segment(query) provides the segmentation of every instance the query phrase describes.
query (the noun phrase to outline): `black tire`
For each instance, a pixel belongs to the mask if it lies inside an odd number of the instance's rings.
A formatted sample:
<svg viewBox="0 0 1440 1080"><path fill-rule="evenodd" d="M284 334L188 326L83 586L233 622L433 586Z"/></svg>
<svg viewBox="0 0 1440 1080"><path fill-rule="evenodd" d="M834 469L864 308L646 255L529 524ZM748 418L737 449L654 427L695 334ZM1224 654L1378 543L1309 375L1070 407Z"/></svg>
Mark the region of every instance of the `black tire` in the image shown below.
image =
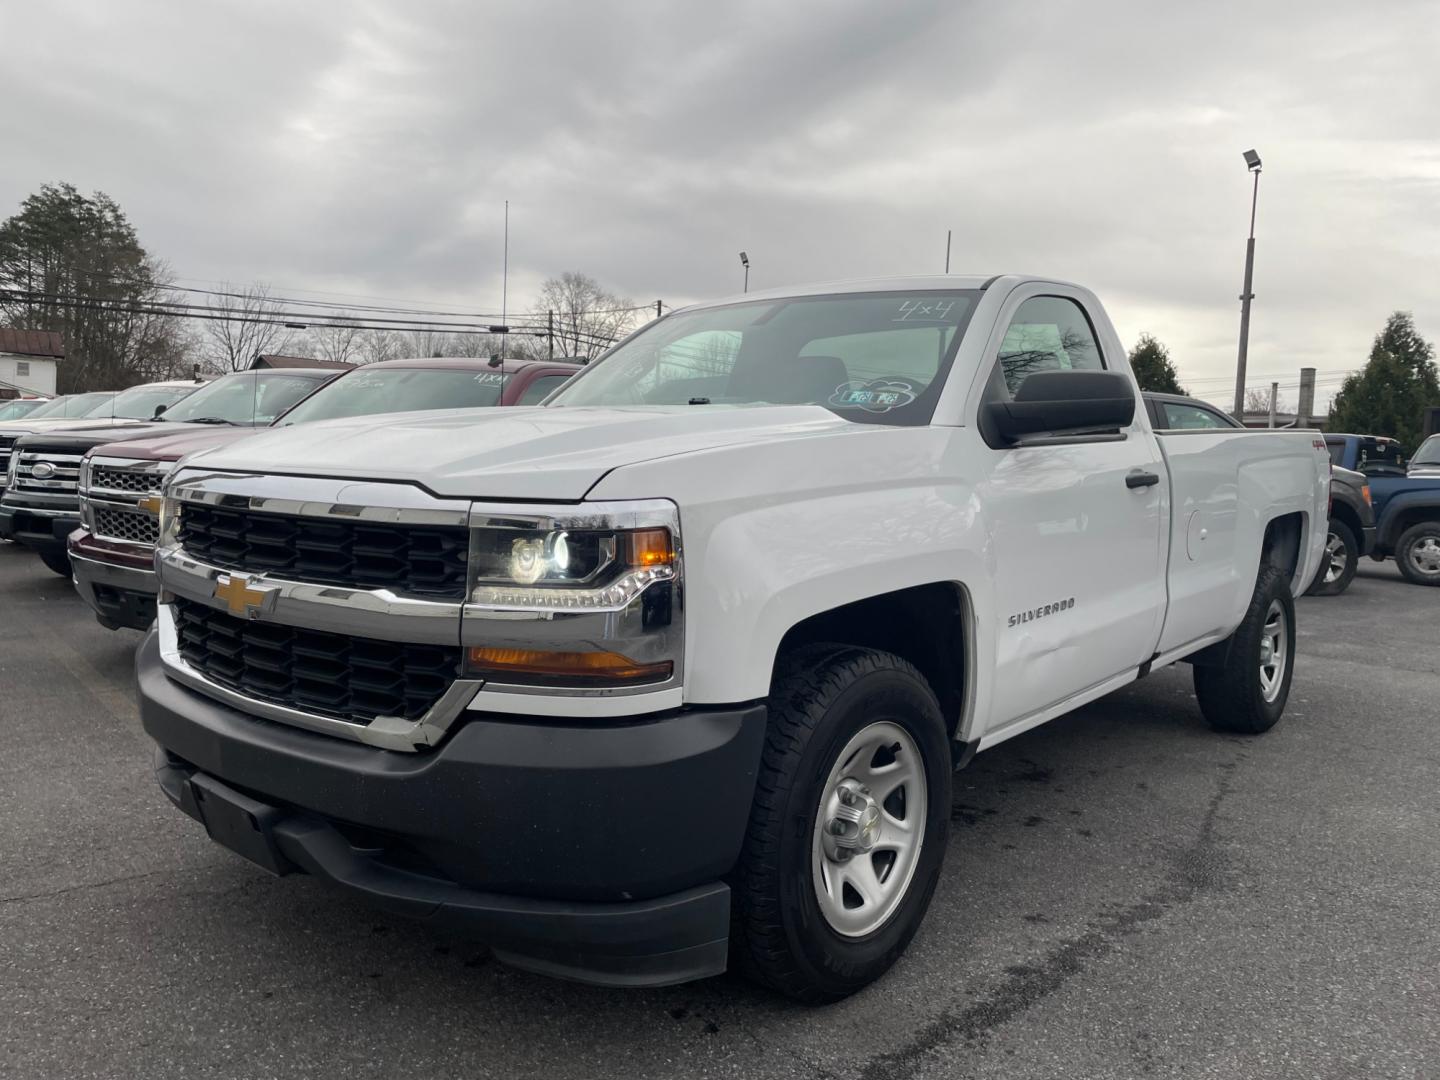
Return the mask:
<svg viewBox="0 0 1440 1080"><path fill-rule="evenodd" d="M36 552L45 566L56 574L69 579L72 575L72 570L70 560L67 553L63 551L41 550Z"/></svg>
<svg viewBox="0 0 1440 1080"><path fill-rule="evenodd" d="M790 997L809 1003L834 1002L859 990L887 971L907 946L923 919L939 876L947 842L952 766L947 730L933 691L913 665L892 654L846 646L805 646L782 660L771 689L768 729L750 822L733 884L732 956L737 969ZM877 720L899 725L919 749L926 786L925 829L913 872L897 906L876 929L862 937L848 937L834 931L821 909L813 876L812 851L822 791L842 751L855 735Z"/></svg>
<svg viewBox="0 0 1440 1080"><path fill-rule="evenodd" d="M1440 522L1426 521L1413 525L1402 533L1395 546L1395 558L1401 574L1412 584L1435 586L1440 585L1440 570L1428 569L1434 564L1431 552L1435 546L1440 546Z"/></svg>
<svg viewBox="0 0 1440 1080"><path fill-rule="evenodd" d="M1296 637L1294 607L1286 573L1268 564L1261 568L1252 598L1243 621L1230 637L1221 653L1224 662L1213 664L1195 664L1193 671L1195 693L1203 715L1215 730L1245 734L1259 734L1272 728L1284 712L1293 673ZM1285 631L1285 660L1278 684L1278 692L1268 699L1262 687L1261 665L1262 645L1267 618L1277 608Z"/></svg>
<svg viewBox="0 0 1440 1080"><path fill-rule="evenodd" d="M1359 557L1359 545L1354 533L1345 522L1331 518L1329 522L1325 556L1320 570L1306 595L1323 596L1333 596L1341 594L1348 588L1356 573ZM1326 579L1332 568L1331 544L1338 545L1332 556L1343 557L1343 565L1336 577L1328 581Z"/></svg>

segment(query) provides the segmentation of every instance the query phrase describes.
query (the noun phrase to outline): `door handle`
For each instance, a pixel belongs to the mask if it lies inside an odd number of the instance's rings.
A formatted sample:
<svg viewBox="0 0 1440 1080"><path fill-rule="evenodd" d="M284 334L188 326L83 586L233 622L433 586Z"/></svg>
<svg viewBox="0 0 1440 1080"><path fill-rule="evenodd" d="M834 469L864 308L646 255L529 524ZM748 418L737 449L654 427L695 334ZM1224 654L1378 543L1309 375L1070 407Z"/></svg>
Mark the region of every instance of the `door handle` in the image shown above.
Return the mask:
<svg viewBox="0 0 1440 1080"><path fill-rule="evenodd" d="M1141 470L1134 470L1126 475L1126 488L1134 489L1156 485L1160 480L1159 474Z"/></svg>

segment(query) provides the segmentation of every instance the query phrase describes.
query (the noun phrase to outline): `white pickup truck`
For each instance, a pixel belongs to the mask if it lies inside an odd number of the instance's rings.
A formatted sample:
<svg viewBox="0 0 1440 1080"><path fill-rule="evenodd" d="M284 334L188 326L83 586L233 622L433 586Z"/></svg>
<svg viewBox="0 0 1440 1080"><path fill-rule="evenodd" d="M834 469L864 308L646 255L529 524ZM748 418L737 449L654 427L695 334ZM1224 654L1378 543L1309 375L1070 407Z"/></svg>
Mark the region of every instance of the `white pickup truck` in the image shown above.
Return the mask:
<svg viewBox="0 0 1440 1080"><path fill-rule="evenodd" d="M901 954L923 918L946 852L952 772L979 752L1180 659L1193 663L1199 708L1216 729L1254 734L1273 726L1287 702L1296 642L1293 601L1316 573L1325 541L1329 458L1313 432L1151 429L1116 333L1088 290L1051 279L947 276L864 281L755 294L677 311L635 333L539 407L334 420L267 434L181 461L160 505L160 617L137 654L143 725L159 745L160 786L216 840L278 874L298 870L484 940L508 963L610 985L655 985L708 976L734 963L781 991L807 1001L835 1000L873 981Z"/></svg>

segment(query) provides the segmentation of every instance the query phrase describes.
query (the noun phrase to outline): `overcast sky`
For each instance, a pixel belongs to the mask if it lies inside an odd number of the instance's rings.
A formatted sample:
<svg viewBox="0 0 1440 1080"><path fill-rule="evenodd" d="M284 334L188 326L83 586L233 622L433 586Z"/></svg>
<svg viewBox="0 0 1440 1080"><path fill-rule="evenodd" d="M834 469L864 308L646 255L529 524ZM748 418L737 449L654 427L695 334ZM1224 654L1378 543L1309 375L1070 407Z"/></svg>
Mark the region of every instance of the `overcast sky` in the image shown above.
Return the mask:
<svg viewBox="0 0 1440 1080"><path fill-rule="evenodd" d="M1411 309L1426 336L1440 339L1440 14L1435 3L922 2L489 3L11 2L0 8L0 217L45 181L111 193L182 283L266 281L278 291L314 290L499 309L503 199L511 199L511 306L525 307L543 276L578 268L637 301L681 302L739 291L739 249L752 256L751 286L942 270L946 228L953 229L955 272L1030 271L1078 280L1100 293L1127 344L1146 329L1166 342L1192 390L1226 401L1231 390L1250 188L1240 151L1254 145L1263 156L1250 369L1258 386L1277 376L1290 400L1302 364L1319 368L1323 403L1393 309Z"/></svg>

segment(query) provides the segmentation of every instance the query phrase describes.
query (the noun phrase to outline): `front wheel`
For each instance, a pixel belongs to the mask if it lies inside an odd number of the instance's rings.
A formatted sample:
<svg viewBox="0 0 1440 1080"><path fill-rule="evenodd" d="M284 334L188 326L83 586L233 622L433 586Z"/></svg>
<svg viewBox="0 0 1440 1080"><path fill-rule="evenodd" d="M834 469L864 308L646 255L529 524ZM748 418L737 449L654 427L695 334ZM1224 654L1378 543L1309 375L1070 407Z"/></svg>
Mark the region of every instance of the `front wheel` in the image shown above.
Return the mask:
<svg viewBox="0 0 1440 1080"><path fill-rule="evenodd" d="M1328 533L1320 571L1308 591L1308 595L1325 596L1339 595L1348 588L1357 571L1359 546L1354 533L1344 522L1331 519L1328 526Z"/></svg>
<svg viewBox="0 0 1440 1080"><path fill-rule="evenodd" d="M737 967L783 993L811 1003L835 1001L857 991L883 974L907 947L928 908L945 853L952 765L945 724L932 690L914 667L897 656L872 650L824 645L803 647L782 661L771 691L769 726L750 824L734 882L734 951Z"/></svg>
<svg viewBox="0 0 1440 1080"><path fill-rule="evenodd" d="M1421 522L1405 530L1398 539L1395 549L1395 558L1401 574L1411 583L1434 586L1440 585L1440 522Z"/></svg>
<svg viewBox="0 0 1440 1080"><path fill-rule="evenodd" d="M64 551L41 550L37 552L43 564L54 573L69 579L72 575L72 569L69 557Z"/></svg>
<svg viewBox="0 0 1440 1080"><path fill-rule="evenodd" d="M1294 607L1286 573L1267 564L1261 568L1245 618L1230 637L1219 665L1196 664L1193 673L1195 693L1203 715L1215 730L1256 735L1272 728L1284 711L1293 673L1294 650L1296 641Z"/></svg>

